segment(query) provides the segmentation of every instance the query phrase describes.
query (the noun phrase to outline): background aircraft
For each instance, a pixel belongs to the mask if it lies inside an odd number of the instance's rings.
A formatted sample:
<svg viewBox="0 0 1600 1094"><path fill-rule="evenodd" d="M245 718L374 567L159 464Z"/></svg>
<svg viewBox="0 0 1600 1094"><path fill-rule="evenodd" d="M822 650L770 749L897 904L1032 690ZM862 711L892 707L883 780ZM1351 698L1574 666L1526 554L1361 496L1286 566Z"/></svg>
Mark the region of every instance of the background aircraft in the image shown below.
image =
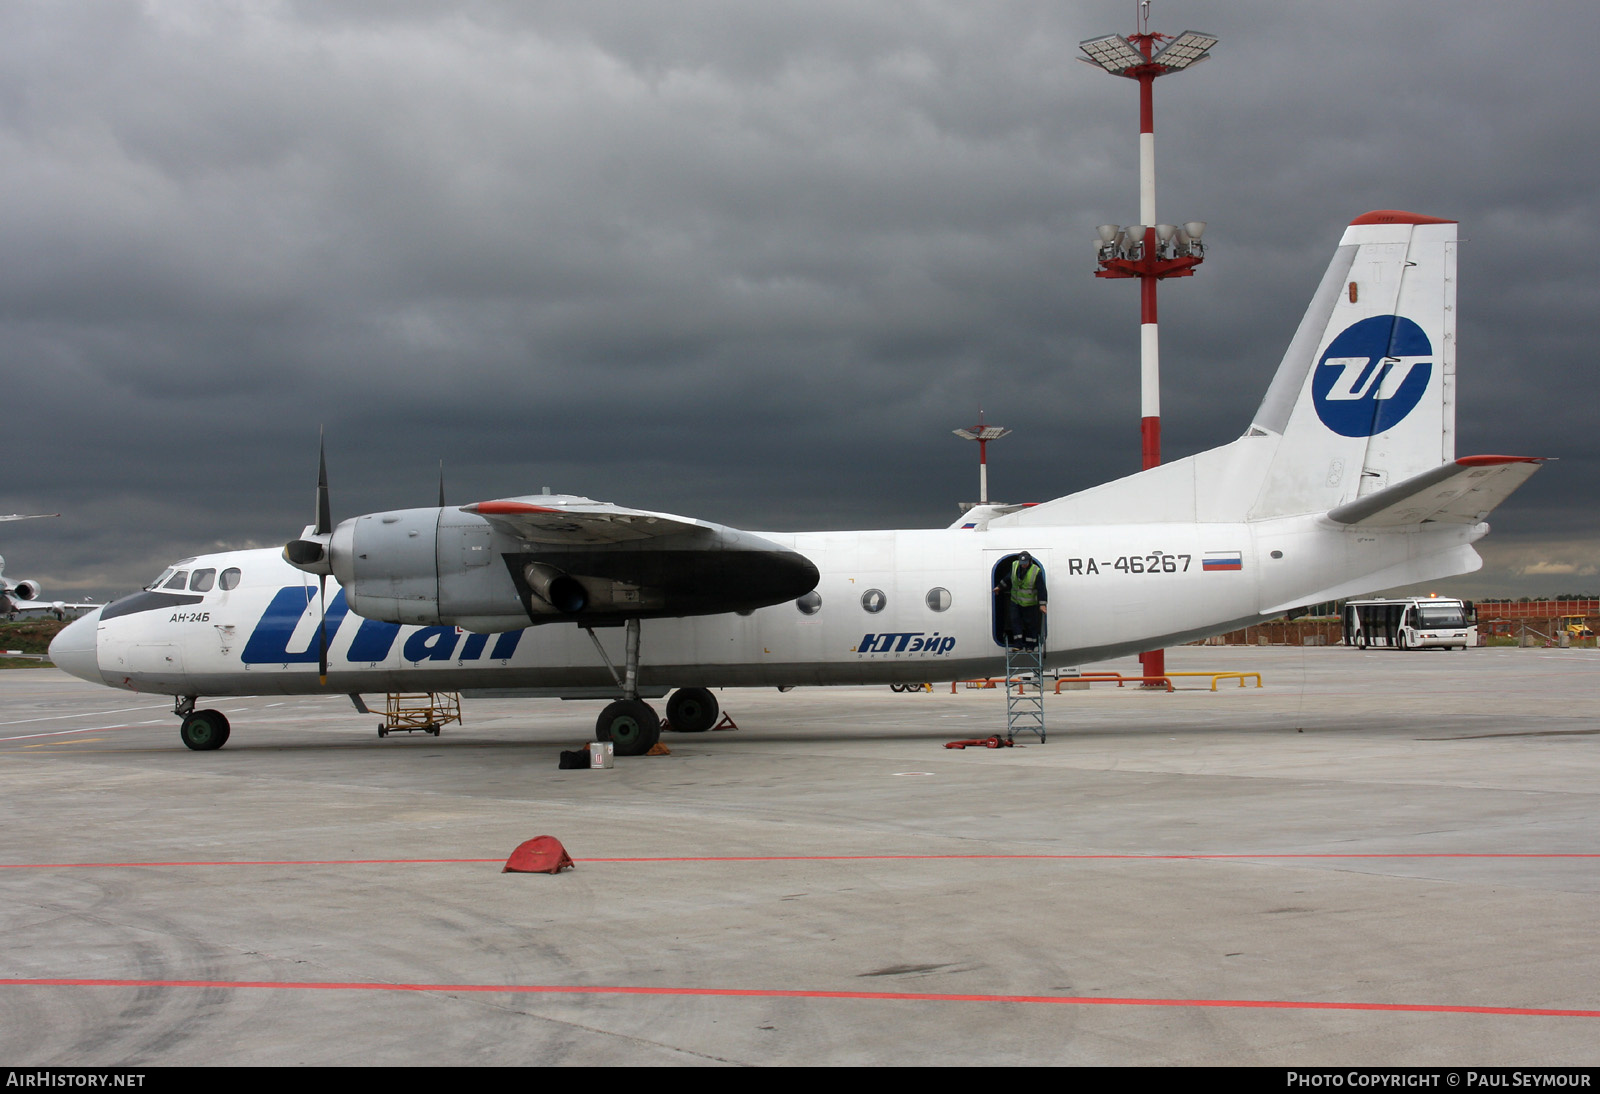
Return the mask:
<svg viewBox="0 0 1600 1094"><path fill-rule="evenodd" d="M17 615L32 612L47 612L55 614L58 619L64 619L66 612L91 609L100 606L92 603L40 602L38 598L42 590L38 582L27 580L13 582L4 576L5 559L0 556L0 612L14 619ZM11 514L0 516L0 521L11 521L57 517L61 514Z"/></svg>

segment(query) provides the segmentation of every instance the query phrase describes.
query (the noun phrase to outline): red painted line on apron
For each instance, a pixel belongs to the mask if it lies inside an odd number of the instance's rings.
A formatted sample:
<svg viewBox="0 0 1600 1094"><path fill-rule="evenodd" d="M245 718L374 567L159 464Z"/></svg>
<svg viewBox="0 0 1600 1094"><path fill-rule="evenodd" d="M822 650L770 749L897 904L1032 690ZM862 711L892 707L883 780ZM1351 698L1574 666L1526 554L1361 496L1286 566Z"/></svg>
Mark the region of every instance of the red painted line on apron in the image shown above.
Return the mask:
<svg viewBox="0 0 1600 1094"><path fill-rule="evenodd" d="M693 996L706 997L832 999L838 1000L955 1003L1002 1003L1035 1005L1359 1011L1462 1014L1507 1016L1600 1018L1600 1010L1584 1009L1283 1000L1090 997L989 994L961 994L770 989L753 989L594 985L415 984L372 982L290 982L254 981L57 978L0 978L0 987L81 987L335 991L585 995Z"/></svg>
<svg viewBox="0 0 1600 1094"><path fill-rule="evenodd" d="M1234 861L1442 860L1597 859L1600 852L1342 852L1336 853L1016 854L893 854L761 856L656 856L573 858L579 864L731 862L940 861ZM159 867L207 867L442 864L478 864L503 862L503 857L486 858L388 858L287 860L0 863L0 869L53 869Z"/></svg>

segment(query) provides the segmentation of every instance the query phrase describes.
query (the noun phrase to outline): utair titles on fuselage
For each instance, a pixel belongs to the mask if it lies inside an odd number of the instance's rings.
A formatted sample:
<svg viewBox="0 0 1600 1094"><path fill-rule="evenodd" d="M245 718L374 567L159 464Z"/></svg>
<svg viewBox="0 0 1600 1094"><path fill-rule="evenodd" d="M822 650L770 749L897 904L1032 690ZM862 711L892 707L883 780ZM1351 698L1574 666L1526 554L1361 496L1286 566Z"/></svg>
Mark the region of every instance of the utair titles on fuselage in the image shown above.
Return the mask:
<svg viewBox="0 0 1600 1094"><path fill-rule="evenodd" d="M1486 515L1539 467L1536 457L1455 456L1455 222L1384 210L1350 224L1247 431L1230 444L1030 508L981 507L946 529L753 534L688 518L555 494L371 514L332 524L323 483L316 522L283 549L204 554L176 563L148 588L73 622L50 647L57 666L111 687L174 695L189 747L217 748L230 732L220 712L195 709L198 696L433 691L608 699L596 729L625 755L649 750L661 726L647 699L665 696L673 729L707 729L718 713L712 687L903 683L997 675L1005 666L997 581L1019 552L1030 551L1051 583L1045 665L1075 664L1193 640L1308 604L1477 570Z"/></svg>

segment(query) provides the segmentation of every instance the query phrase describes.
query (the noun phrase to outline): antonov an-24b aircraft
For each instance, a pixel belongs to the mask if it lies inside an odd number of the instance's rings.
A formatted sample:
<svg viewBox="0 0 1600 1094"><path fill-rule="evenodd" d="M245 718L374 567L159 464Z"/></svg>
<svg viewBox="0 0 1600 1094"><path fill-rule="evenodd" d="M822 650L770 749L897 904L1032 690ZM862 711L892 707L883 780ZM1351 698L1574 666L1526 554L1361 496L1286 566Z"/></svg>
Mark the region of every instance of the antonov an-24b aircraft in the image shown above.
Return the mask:
<svg viewBox="0 0 1600 1094"><path fill-rule="evenodd" d="M1477 570L1486 515L1539 467L1534 457L1455 456L1456 223L1384 210L1352 221L1246 433L1232 443L1037 506L975 508L948 529L754 534L689 518L554 494L370 514L331 524L325 471L318 489L317 521L283 549L206 554L176 562L146 589L96 610L65 628L51 645L52 660L71 674L116 688L175 695L183 742L194 750L221 747L230 729L220 711L195 709L198 696L425 691L609 699L596 728L624 756L649 750L662 722L645 699L663 696L673 729L706 730L718 715L711 687L870 684L971 678L1004 672L994 589L998 575L1024 549L1044 566L1050 589L1045 664L1077 664L1195 640L1303 605Z"/></svg>

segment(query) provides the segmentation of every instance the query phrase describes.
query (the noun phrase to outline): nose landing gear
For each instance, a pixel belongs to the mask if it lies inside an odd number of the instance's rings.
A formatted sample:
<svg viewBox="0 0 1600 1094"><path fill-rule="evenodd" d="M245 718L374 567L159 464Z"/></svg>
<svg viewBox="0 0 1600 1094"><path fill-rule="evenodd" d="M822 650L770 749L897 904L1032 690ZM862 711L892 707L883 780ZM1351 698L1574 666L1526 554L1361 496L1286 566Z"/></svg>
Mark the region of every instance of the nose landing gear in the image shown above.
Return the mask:
<svg viewBox="0 0 1600 1094"><path fill-rule="evenodd" d="M180 728L180 738L188 749L199 751L207 751L221 748L229 740L230 726L227 718L219 711L212 709L194 711L196 696L182 696L175 701L174 712L182 717Z"/></svg>

